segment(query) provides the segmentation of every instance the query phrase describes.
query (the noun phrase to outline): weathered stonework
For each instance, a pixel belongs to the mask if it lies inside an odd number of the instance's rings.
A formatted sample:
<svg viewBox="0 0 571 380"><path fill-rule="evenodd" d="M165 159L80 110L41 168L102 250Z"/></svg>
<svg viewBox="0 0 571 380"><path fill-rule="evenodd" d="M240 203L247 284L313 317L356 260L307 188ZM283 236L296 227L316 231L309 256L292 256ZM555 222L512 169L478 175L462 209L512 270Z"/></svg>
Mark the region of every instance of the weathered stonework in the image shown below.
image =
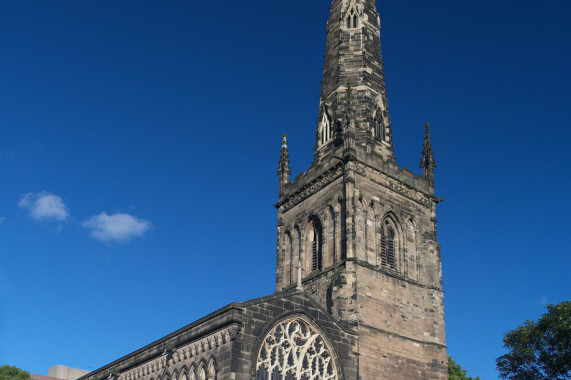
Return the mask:
<svg viewBox="0 0 571 380"><path fill-rule="evenodd" d="M447 352L445 342L442 281L439 247L436 237L435 205L440 201L434 194L434 159L427 125L421 166L424 175L415 177L412 171L402 168L395 162L379 36L380 24L374 0L333 0L328 24L322 95L316 136L315 157L312 166L293 181L281 174L278 208L278 234L276 287L278 291L300 285L329 313L343 325L356 329L359 336L359 379L447 379ZM280 165L289 167L289 162L282 158Z"/></svg>
<svg viewBox="0 0 571 380"><path fill-rule="evenodd" d="M83 377L82 380L104 380L109 378L119 380L223 380L227 379L240 380L250 380L256 377L256 366L264 338L269 330L282 320L299 318L317 327L320 335L331 348L331 355L338 372L337 379L357 379L356 331L340 326L337 321L326 312L305 292L294 289L271 296L240 303L232 304L143 348Z"/></svg>
<svg viewBox="0 0 571 380"><path fill-rule="evenodd" d="M276 290L274 295L228 306L85 376L80 380L267 380L271 379L360 380L447 380L447 352L445 338L441 263L436 231L435 205L440 201L434 196L434 158L427 124L421 162L422 176L415 176L412 171L399 167L395 160L380 45L380 23L374 0L333 0L327 28L327 42L313 164L291 182L287 136L283 136L278 172L279 184L277 243Z"/></svg>

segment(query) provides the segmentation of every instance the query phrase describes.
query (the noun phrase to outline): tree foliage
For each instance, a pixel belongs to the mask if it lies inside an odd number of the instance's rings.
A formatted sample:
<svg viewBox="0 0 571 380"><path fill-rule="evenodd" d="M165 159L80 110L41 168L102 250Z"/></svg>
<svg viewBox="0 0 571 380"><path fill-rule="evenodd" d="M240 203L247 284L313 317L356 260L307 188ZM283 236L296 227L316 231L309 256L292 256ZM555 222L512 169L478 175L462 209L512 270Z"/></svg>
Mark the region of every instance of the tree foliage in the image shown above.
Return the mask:
<svg viewBox="0 0 571 380"><path fill-rule="evenodd" d="M449 380L480 380L479 376L475 378L469 377L467 375L467 370L465 370L458 364L449 356L448 357L448 364Z"/></svg>
<svg viewBox="0 0 571 380"><path fill-rule="evenodd" d="M0 368L0 380L32 380L29 372L20 369L14 366L2 365Z"/></svg>
<svg viewBox="0 0 571 380"><path fill-rule="evenodd" d="M547 314L543 314L537 322L527 321L516 329L507 333L504 338L504 346L510 351L496 360L501 379L520 380L571 380L571 302L567 301L556 305L547 305Z"/></svg>

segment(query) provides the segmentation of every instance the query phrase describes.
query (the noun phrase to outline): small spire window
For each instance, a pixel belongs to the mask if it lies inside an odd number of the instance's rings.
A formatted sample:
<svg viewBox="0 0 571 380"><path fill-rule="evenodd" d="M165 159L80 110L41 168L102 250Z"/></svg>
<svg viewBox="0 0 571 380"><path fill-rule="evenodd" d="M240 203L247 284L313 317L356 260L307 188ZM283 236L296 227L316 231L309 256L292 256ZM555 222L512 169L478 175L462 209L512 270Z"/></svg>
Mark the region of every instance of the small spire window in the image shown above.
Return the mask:
<svg viewBox="0 0 571 380"><path fill-rule="evenodd" d="M320 144L322 145L326 143L331 139L332 135L331 123L330 122L328 117L327 116L326 112L323 112L323 115L320 123L319 132Z"/></svg>
<svg viewBox="0 0 571 380"><path fill-rule="evenodd" d="M386 139L386 128L383 115L382 110L378 109L376 113L373 121L374 123L374 128L373 130L374 136L377 140L381 141L385 141Z"/></svg>
<svg viewBox="0 0 571 380"><path fill-rule="evenodd" d="M358 13L356 9L354 4L352 4L346 15L346 25L348 29L354 29L359 27L359 20Z"/></svg>

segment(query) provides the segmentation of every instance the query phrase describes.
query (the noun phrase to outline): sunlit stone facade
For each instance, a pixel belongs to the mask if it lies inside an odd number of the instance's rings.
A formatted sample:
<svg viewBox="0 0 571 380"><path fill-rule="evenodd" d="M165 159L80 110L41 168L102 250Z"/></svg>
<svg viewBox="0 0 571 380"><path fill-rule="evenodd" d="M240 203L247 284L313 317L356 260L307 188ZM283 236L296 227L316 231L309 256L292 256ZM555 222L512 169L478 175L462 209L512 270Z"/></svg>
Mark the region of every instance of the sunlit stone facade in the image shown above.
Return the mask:
<svg viewBox="0 0 571 380"><path fill-rule="evenodd" d="M436 231L436 205L439 201L434 192L434 158L427 124L421 160L422 176L415 176L412 171L399 167L395 160L380 42L380 21L374 0L333 0L328 27L321 97L315 133L314 161L307 170L291 181L287 137L283 137L278 171L279 181L276 287L275 295L228 306L96 371L84 376L83 380L278 380L397 380L447 380L447 351L445 341L441 263Z"/></svg>

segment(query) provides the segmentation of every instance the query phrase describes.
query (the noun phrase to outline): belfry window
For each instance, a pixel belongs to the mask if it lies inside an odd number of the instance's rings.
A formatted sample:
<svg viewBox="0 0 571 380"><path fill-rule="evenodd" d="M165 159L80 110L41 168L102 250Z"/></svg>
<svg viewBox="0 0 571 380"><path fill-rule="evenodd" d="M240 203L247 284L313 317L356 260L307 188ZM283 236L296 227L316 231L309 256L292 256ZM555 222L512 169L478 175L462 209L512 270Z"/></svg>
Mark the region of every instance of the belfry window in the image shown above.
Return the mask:
<svg viewBox="0 0 571 380"><path fill-rule="evenodd" d="M322 230L320 222L315 217L311 224L311 229L309 233L309 240L312 260L311 263L311 270L314 271L323 269L322 238Z"/></svg>
<svg viewBox="0 0 571 380"><path fill-rule="evenodd" d="M381 265L389 268L393 270L397 270L396 253L397 248L396 237L396 232L394 228L391 223L386 219L382 226L381 237L381 248L380 246Z"/></svg>
<svg viewBox="0 0 571 380"><path fill-rule="evenodd" d="M348 29L354 29L359 27L359 21L358 14L356 10L354 5L353 4L347 13L346 20L346 25Z"/></svg>

